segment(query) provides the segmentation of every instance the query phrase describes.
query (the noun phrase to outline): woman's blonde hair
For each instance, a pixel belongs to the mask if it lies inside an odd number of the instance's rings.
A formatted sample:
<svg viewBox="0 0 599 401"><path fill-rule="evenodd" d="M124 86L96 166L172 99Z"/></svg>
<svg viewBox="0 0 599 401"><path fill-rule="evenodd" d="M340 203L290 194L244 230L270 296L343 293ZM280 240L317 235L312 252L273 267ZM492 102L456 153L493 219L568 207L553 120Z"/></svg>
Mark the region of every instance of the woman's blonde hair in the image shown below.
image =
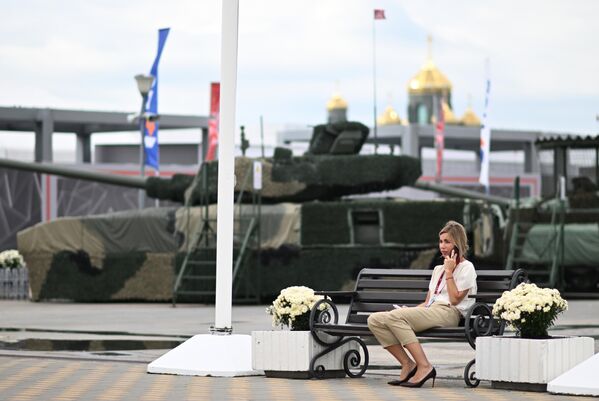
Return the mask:
<svg viewBox="0 0 599 401"><path fill-rule="evenodd" d="M445 233L449 235L458 249L461 257L465 257L467 252L469 249L466 231L464 227L459 223L455 221L451 220L446 223L439 233L439 236Z"/></svg>

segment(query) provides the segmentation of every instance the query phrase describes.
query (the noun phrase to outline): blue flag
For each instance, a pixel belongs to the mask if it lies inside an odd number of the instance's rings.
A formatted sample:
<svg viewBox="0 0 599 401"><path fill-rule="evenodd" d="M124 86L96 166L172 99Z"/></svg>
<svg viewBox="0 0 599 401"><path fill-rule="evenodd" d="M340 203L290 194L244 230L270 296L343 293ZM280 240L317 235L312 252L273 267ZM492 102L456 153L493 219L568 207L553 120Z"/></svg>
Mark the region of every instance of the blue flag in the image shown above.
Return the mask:
<svg viewBox="0 0 599 401"><path fill-rule="evenodd" d="M490 78L487 78L486 83L485 101L480 137L480 153L481 167L479 179L479 183L485 187L488 194L490 182L489 178L490 162L490 148L491 134L488 115L489 111L489 100L491 85Z"/></svg>
<svg viewBox="0 0 599 401"><path fill-rule="evenodd" d="M159 29L158 47L157 54L151 69L150 73L154 78L152 86L149 92L145 108L146 116L144 130L145 165L152 167L155 171L159 171L159 152L158 133L159 123L157 118L158 114L158 66L160 59L170 28Z"/></svg>

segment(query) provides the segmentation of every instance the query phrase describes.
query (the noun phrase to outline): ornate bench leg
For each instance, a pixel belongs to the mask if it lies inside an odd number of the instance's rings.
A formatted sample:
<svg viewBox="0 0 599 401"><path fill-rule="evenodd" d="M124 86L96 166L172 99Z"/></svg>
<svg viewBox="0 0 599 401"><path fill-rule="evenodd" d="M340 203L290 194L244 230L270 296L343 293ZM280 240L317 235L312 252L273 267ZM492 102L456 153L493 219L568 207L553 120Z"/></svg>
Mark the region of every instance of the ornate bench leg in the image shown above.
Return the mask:
<svg viewBox="0 0 599 401"><path fill-rule="evenodd" d="M464 380L467 386L472 388L476 387L480 384L480 380L476 379L475 372L475 370L471 368L475 365L475 359L472 359L466 366L464 370Z"/></svg>
<svg viewBox="0 0 599 401"><path fill-rule="evenodd" d="M357 337L352 337L348 339L358 342L364 354L364 362L361 367L357 373L354 373L350 370L360 367L361 357L359 350L349 350L344 356L344 369L347 375L352 378L356 378L360 377L364 374L368 367L369 361L369 355L367 347L363 340Z"/></svg>
<svg viewBox="0 0 599 401"><path fill-rule="evenodd" d="M316 361L323 356L348 343L355 340L360 346L364 354L364 362L356 374L350 370L360 367L361 361L360 351L353 349L347 351L343 357L343 364L345 373L350 377L353 378L361 377L365 372L368 366L369 360L369 356L367 347L363 340L357 337L348 337L328 347L313 357L310 363L310 373L313 378L324 378L325 367L322 365L316 365Z"/></svg>

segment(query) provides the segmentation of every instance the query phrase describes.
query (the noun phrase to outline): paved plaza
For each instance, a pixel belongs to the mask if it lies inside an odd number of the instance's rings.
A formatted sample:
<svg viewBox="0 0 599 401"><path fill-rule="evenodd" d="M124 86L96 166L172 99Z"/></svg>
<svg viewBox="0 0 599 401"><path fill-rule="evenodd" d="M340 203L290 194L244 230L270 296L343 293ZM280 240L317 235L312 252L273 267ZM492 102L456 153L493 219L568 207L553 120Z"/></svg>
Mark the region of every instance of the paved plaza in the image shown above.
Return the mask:
<svg viewBox="0 0 599 401"><path fill-rule="evenodd" d="M106 347L102 344L137 341L148 343L166 341L175 344L193 335L206 333L214 320L214 306L182 304L174 308L167 304L103 304L35 303L23 301L0 301L0 400L268 400L369 400L510 400L575 399L556 395L491 389L489 382L484 382L476 389L466 388L462 378L463 366L474 357L474 351L465 343L428 342L423 345L438 372L435 388L431 388L431 381L422 389L398 388L385 383L399 373L394 362L380 346L370 344L371 368L362 379L301 380L273 379L262 376L229 378L194 377L146 374L146 365L169 349L121 350ZM570 301L570 310L560 317L552 335L584 335L599 338L599 301ZM254 330L272 329L270 318L265 312L265 306L234 306L233 311L233 329L236 334L249 334ZM70 341L86 341L90 348L85 351L52 350L52 344ZM20 349L10 344L23 344ZM348 309L341 307L341 316ZM599 350L596 340L595 351Z"/></svg>
<svg viewBox="0 0 599 401"><path fill-rule="evenodd" d="M411 389L386 385L388 377L370 374L358 379L303 380L274 379L262 377L217 378L164 375L152 375L145 373L145 364L54 359L37 359L17 357L0 357L0 399L20 401L33 400L146 400L150 401L169 400L313 400L317 401L352 400L374 401L383 400L495 400L499 401L516 400L548 400L583 399L583 397L573 397L557 396L546 393L534 393L494 390L486 383L475 389L465 388L461 381L448 379L437 380L435 388Z"/></svg>

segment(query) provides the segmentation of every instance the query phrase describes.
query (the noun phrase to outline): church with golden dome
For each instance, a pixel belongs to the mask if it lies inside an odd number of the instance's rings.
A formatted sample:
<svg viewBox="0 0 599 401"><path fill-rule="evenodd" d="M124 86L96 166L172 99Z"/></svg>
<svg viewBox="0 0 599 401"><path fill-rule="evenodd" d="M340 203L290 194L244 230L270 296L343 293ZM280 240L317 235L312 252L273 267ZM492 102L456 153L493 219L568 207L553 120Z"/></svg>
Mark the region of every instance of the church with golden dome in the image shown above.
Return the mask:
<svg viewBox="0 0 599 401"><path fill-rule="evenodd" d="M453 110L452 101L452 84L445 74L437 67L432 58L432 39L429 35L428 42L428 56L426 61L420 70L409 81L407 86L408 96L408 122L419 124L430 124L435 122L438 108L442 107L445 124L454 125L480 126L480 120L469 105L462 118L457 118Z"/></svg>
<svg viewBox="0 0 599 401"><path fill-rule="evenodd" d="M452 83L442 71L437 67L432 58L432 38L428 36L428 57L421 69L408 81L407 87L408 101L407 118L402 118L392 105L388 104L382 113L377 116L377 126L419 124L425 125L435 123L438 107L442 107L445 125L480 126L482 122L469 104L461 118L456 117L452 104ZM336 91L327 103L328 122L347 121L348 102Z"/></svg>

